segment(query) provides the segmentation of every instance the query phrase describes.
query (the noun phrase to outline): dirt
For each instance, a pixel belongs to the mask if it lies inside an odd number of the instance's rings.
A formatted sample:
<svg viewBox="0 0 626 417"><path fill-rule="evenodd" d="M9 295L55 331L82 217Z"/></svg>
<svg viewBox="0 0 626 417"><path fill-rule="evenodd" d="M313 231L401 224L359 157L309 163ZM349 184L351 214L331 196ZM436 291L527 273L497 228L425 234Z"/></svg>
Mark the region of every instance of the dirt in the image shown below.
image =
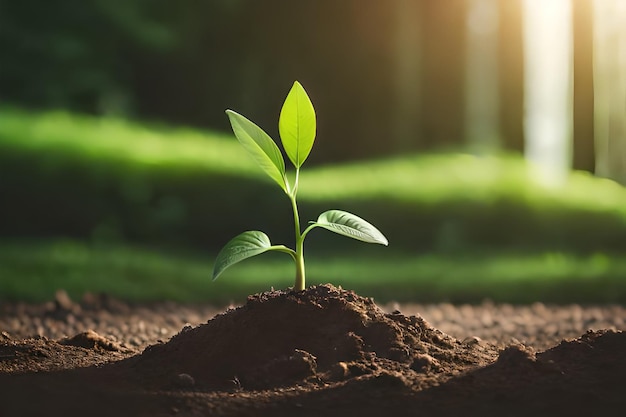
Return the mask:
<svg viewBox="0 0 626 417"><path fill-rule="evenodd" d="M250 296L244 305L227 309L201 325L201 315L213 316L215 311L203 306L194 308L165 304L158 308L169 312L151 324L154 306L129 306L104 297L88 297L78 305L59 292L54 303L38 306L16 305L3 306L0 318L0 416L336 416L413 415L464 416L623 415L626 411L626 335L623 331L624 307L584 308L576 305L566 308L570 320L557 320L549 325L531 317L558 317L559 308L538 304L526 307L484 305L479 307L441 305L424 308L434 319L447 317L447 328L456 329L454 338L433 326L417 313L406 316L393 306L379 307L373 300L330 285L319 285L301 292L273 291ZM560 336L593 324L606 326L561 341ZM462 332L463 319L451 320L455 313L466 320L469 333ZM531 331L526 327L528 320L540 323ZM505 320L507 308L518 313Z"/></svg>

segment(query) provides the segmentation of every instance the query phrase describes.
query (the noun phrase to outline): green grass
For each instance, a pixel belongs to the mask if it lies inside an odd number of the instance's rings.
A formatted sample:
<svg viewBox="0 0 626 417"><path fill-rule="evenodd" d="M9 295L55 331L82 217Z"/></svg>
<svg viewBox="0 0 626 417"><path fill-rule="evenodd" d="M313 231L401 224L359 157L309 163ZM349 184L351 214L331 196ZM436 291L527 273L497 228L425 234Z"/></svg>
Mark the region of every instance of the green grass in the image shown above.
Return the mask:
<svg viewBox="0 0 626 417"><path fill-rule="evenodd" d="M69 236L98 243L91 246L73 241L38 243L0 242L0 299L40 301L50 299L57 288L65 288L76 298L86 291L101 292L136 301L168 299L190 302L226 303L272 287L283 288L292 284L293 268L289 259L274 253L236 266L213 284L209 279L215 251L236 233L256 227L267 232L275 243L291 244L293 234L288 200L255 165L231 134L135 123L112 118L94 118L59 112L28 112L0 106L0 235L21 237L26 242L45 236ZM617 254L626 250L626 189L613 182L575 171L561 187L549 186L522 158L504 155L483 157L461 154L408 155L339 165L311 167L302 174L299 193L303 221L312 220L323 210L335 208L356 212L380 227L390 240L390 248L358 248L336 236L313 233L307 243L307 283L333 282L379 300L479 302L483 299L516 302L626 302L626 261ZM176 251L153 252L139 247L172 246ZM203 256L189 255L190 246L207 248ZM324 146L324 138L319 138L318 149ZM125 240L137 246L120 244Z"/></svg>
<svg viewBox="0 0 626 417"><path fill-rule="evenodd" d="M317 253L309 254L307 269L309 285L328 282L355 290L361 295L374 297L378 301L423 301L479 302L488 299L498 302L527 303L538 301L560 303L626 303L626 258L601 254L579 256L562 253L531 254L515 253L479 253L459 255L427 254L411 256L394 252L374 255L367 250L359 253L348 253L344 256L327 256ZM202 302L222 305L232 302L240 303L249 294L274 288L286 288L292 284L294 269L290 258L277 254L256 258L233 267L215 282L210 281L213 253L203 256L157 251L120 246L94 247L71 241L56 241L32 243L3 241L0 245L0 299L9 300L43 301L51 299L57 289L63 288L76 299L86 292L105 293L130 301L173 300L183 302Z"/></svg>
<svg viewBox="0 0 626 417"><path fill-rule="evenodd" d="M278 239L292 235L287 197L258 169L233 137L225 133L134 123L113 118L95 118L60 112L33 113L0 106L0 188L5 199L0 207L0 234L35 236L44 227L47 235L74 236L89 240L97 235L151 244L172 240L184 245L199 245L215 249L241 230L260 227ZM337 208L358 213L382 229L395 249L403 251L473 250L478 247L535 248L549 250L573 250L589 252L626 249L626 189L618 184L580 172L572 172L566 183L558 187L546 185L540 175L519 157L505 155L481 157L461 153L398 156L381 160L309 168L302 173L299 194L303 220L313 220L321 210ZM317 148L323 148L325 138L319 138ZM34 217L42 225L32 225Z"/></svg>
<svg viewBox="0 0 626 417"><path fill-rule="evenodd" d="M585 172L572 171L564 184L553 184L520 157L509 155L477 156L463 153L449 154L441 153L390 158L386 160L359 162L315 169L301 175L302 199L314 201L344 198L353 199L363 198L435 204L452 198L472 201L488 201L498 197L512 197L532 203L557 204L604 210L617 210L626 215L626 189L612 180L599 178Z"/></svg>
<svg viewBox="0 0 626 417"><path fill-rule="evenodd" d="M166 170L181 171L192 171L200 170L216 173L234 173L246 177L256 177L257 172L253 163L242 157L240 145L229 135L218 132L202 132L197 130L156 125L144 125L116 118L100 118L77 115L61 111L51 111L35 113L7 107L0 107L0 145L7 150L16 150L38 156L43 159L50 158L50 152L54 155L64 155L68 158L77 158L87 161L89 165L127 167L142 171Z"/></svg>
<svg viewBox="0 0 626 417"><path fill-rule="evenodd" d="M549 186L531 166L516 156L475 156L467 154L428 154L390 158L378 161L365 161L335 166L311 168L302 173L300 196L303 200L312 202L339 199L384 199L433 203L448 199L488 200L497 195L515 194L520 199L559 202L564 205L586 206L598 210L618 210L626 215L626 190L616 182L598 178L583 172L572 172L566 183L559 187ZM93 165L115 162L151 170L169 169L193 171L197 169L269 182L230 134L156 125L144 125L114 118L96 118L59 111L33 113L0 106L0 146L30 151L45 159L48 152L59 152L79 156Z"/></svg>

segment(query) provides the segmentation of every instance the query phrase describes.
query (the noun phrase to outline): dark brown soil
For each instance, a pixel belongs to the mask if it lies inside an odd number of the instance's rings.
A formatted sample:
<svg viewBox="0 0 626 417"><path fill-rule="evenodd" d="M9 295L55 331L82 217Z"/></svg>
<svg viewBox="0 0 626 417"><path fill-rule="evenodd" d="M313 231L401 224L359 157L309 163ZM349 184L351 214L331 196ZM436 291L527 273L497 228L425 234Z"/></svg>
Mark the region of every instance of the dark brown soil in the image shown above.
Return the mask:
<svg viewBox="0 0 626 417"><path fill-rule="evenodd" d="M160 335L166 340L170 332L167 326L154 328L146 321L136 322L137 310L105 298L74 304L60 293L55 303L44 307L6 306L0 318L0 416L324 416L424 415L463 416L623 415L626 411L626 334L619 329L624 317L622 307L606 307L618 315L610 329L587 332L574 339L553 343L550 349L538 351L546 339L529 333L508 334L508 343L496 338L465 335L461 340L441 332L419 315L406 316L398 311L385 312L371 300L326 284L302 292L274 291L252 296L242 307L230 308L202 325L184 327L167 341L155 341ZM93 328L53 340L43 335L62 331L62 323L73 325L83 317L91 317ZM127 319L125 331L111 334L103 330L102 310ZM33 311L37 311L36 338L21 338L16 324L32 323ZM486 318L482 314L482 324L495 333L497 317ZM534 305L529 310L550 311L548 306ZM190 310L182 313L183 318L195 318ZM515 339L529 339L525 345Z"/></svg>

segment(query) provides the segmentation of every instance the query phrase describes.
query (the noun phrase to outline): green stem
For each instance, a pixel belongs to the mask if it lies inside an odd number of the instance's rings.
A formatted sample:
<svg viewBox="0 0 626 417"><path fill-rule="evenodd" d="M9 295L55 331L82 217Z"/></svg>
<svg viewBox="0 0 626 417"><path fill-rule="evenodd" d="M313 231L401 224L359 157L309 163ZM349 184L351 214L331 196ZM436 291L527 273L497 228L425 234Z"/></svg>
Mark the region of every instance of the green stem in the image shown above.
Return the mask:
<svg viewBox="0 0 626 417"><path fill-rule="evenodd" d="M299 169L296 167L296 174L294 186L292 191L289 195L292 205L294 218L295 236L295 250L296 276L294 286L294 290L301 291L305 289L305 268L303 250L303 245L304 237L301 232L300 225L299 216L296 199L296 195L298 187L299 173Z"/></svg>
<svg viewBox="0 0 626 417"><path fill-rule="evenodd" d="M303 252L303 240L301 239L299 243L296 244L296 277L294 286L294 290L301 291L305 289L305 268Z"/></svg>

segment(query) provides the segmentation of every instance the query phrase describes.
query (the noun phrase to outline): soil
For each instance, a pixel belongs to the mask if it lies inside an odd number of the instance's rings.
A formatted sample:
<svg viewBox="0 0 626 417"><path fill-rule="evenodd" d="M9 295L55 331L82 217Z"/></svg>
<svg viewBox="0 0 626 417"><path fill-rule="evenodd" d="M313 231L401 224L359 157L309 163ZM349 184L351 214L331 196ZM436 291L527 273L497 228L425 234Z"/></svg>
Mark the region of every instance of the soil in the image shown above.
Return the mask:
<svg viewBox="0 0 626 417"><path fill-rule="evenodd" d="M624 331L626 311L622 306L589 307L532 305L519 307L486 303L479 306L454 306L447 304L420 306L376 305L373 300L330 285L319 285L300 292L272 291L251 296L244 305L220 311L207 306L180 306L171 303L131 306L102 296L88 296L80 303L74 303L61 291L54 302L38 306L19 304L3 305L0 310L0 416L344 416L415 415L460 416L626 415L626 335Z"/></svg>

